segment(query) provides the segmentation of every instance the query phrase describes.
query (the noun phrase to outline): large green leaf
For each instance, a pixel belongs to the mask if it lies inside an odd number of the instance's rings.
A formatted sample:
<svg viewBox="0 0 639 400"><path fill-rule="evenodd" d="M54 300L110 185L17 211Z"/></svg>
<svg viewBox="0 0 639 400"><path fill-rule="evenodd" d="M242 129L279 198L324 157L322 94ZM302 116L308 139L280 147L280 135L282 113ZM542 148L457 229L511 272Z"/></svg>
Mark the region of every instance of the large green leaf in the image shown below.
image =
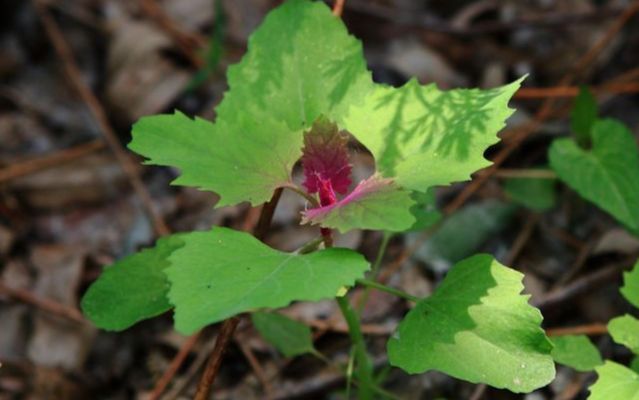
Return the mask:
<svg viewBox="0 0 639 400"><path fill-rule="evenodd" d="M316 351L313 345L311 330L308 326L300 322L291 319L279 313L261 312L254 312L251 317L254 325L264 339L274 346L283 354L287 357L292 357L307 353L312 353Z"/></svg>
<svg viewBox="0 0 639 400"><path fill-rule="evenodd" d="M639 233L639 164L639 154L634 136L624 125L615 120L600 120L595 123L592 129L592 149L588 151L580 148L573 139L559 139L554 141L549 152L550 163L561 179L578 192L581 196L597 205L609 213L635 233Z"/></svg>
<svg viewBox="0 0 639 400"><path fill-rule="evenodd" d="M620 291L622 294L630 303L639 308L639 260L633 267L632 271L624 273L624 284L621 288Z"/></svg>
<svg viewBox="0 0 639 400"><path fill-rule="evenodd" d="M591 371L597 366L602 365L603 361L597 348L592 343L588 337L584 335L566 335L562 336L551 337L550 339L554 346L551 353L553 358L556 362L573 368L578 371Z"/></svg>
<svg viewBox="0 0 639 400"><path fill-rule="evenodd" d="M267 201L275 188L289 182L292 166L300 158L303 131L307 130L320 115L335 121L342 120L350 105L356 103L370 89L371 79L362 54L361 43L348 34L342 21L331 14L330 9L320 2L293 0L285 3L270 13L260 27L250 38L247 53L240 63L228 68L229 90L216 110L217 117L214 125L201 119L192 120L179 113L142 118L133 128L133 140L128 146L134 151L148 158L148 164L175 166L181 170L181 175L174 183L217 192L221 197L218 207L246 201L257 204Z"/></svg>
<svg viewBox="0 0 639 400"><path fill-rule="evenodd" d="M636 354L639 355L639 320L628 314L614 318L608 324L608 330L614 341L619 344L623 345L627 347Z"/></svg>
<svg viewBox="0 0 639 400"><path fill-rule="evenodd" d="M169 310L171 306L167 298L168 284L164 271L169 265L168 257L172 252L183 246L182 235L175 235L158 239L156 246L127 257L106 268L101 275L90 287L82 299L81 306L84 313L96 326L108 330L123 330L141 320L153 317Z"/></svg>
<svg viewBox="0 0 639 400"><path fill-rule="evenodd" d="M182 236L185 245L170 256L171 266L165 271L171 283L169 299L175 306L175 325L180 332L189 333L206 325L240 313L259 308L276 308L285 306L296 300L317 300L334 297L342 286L351 286L357 278L361 278L370 265L361 255L351 250L339 248L332 248L304 255L280 252L269 247L248 234L225 228L215 228L208 232L195 232Z"/></svg>
<svg viewBox="0 0 639 400"><path fill-rule="evenodd" d="M406 189L424 192L432 186L449 184L470 179L470 174L491 164L483 156L484 151L498 140L496 134L504 125L505 119L513 112L506 104L520 85L521 79L508 85L490 90L460 89L440 91L434 84L423 86L412 80L399 89L377 84L374 90L368 94L364 103L353 108L342 125L370 150L375 157L377 169L384 177L394 178L399 185Z"/></svg>
<svg viewBox="0 0 639 400"><path fill-rule="evenodd" d="M391 364L399 367L410 373L419 373L434 369L474 383L482 382L498 388L506 388L515 392L528 392L548 384L555 375L554 364L550 353L552 346L540 326L542 319L540 312L528 304L528 296L521 295L523 274L498 264L490 255L476 255L455 265L433 295L419 302L400 324L396 334L388 341L388 351Z"/></svg>
<svg viewBox="0 0 639 400"><path fill-rule="evenodd" d="M639 400L639 375L630 369L611 361L606 361L604 365L596 368L598 379L590 388L590 394L587 400Z"/></svg>

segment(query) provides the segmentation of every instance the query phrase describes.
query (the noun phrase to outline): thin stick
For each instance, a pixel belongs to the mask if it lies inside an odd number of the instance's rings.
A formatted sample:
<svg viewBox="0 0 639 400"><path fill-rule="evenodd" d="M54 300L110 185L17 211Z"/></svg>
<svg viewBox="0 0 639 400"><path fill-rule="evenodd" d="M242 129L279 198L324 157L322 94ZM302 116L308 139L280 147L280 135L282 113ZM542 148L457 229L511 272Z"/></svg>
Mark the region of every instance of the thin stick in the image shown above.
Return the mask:
<svg viewBox="0 0 639 400"><path fill-rule="evenodd" d="M104 109L97 98L83 80L81 72L75 61L70 47L66 41L59 27L47 10L42 0L33 0L33 4L45 30L61 61L70 83L84 102L85 102L99 127L108 145L114 154L121 167L129 178L131 184L144 206L157 234L161 236L169 234L171 232L154 206L152 200L142 181L134 164L123 149L114 130L110 124Z"/></svg>
<svg viewBox="0 0 639 400"><path fill-rule="evenodd" d="M614 264L607 267L603 267L591 274L582 276L571 283L565 286L549 292L544 295L540 300L533 301L533 305L544 311L551 307L556 308L561 304L584 292L600 285L604 282L617 278L623 270L625 264L631 265L627 260L624 264Z"/></svg>
<svg viewBox="0 0 639 400"><path fill-rule="evenodd" d="M194 397L195 400L208 400L211 392L212 385L219 370L224 353L240 320L240 317L231 317L223 322L222 326L218 335L215 346L208 361Z"/></svg>
<svg viewBox="0 0 639 400"><path fill-rule="evenodd" d="M340 17L342 16L345 3L345 0L335 0L335 2L332 11L335 16Z"/></svg>
<svg viewBox="0 0 639 400"><path fill-rule="evenodd" d="M172 360L168 368L164 372L160 379L157 382L148 400L158 400L171 381L190 353L201 335L201 331L189 337L181 347L178 352Z"/></svg>
<svg viewBox="0 0 639 400"><path fill-rule="evenodd" d="M341 323L332 323L324 320L315 319L302 322L312 327L322 331L329 331L339 333L348 333L348 325ZM395 327L390 327L385 325L371 324L360 324L362 333L367 335L382 336L387 336L393 333Z"/></svg>
<svg viewBox="0 0 639 400"><path fill-rule="evenodd" d="M265 372L251 349L247 344L242 341L236 340L236 343L239 347L244 356L247 360L252 368L255 375L262 386L264 391L266 395L264 400L269 400L272 398L273 388L266 376Z"/></svg>
<svg viewBox="0 0 639 400"><path fill-rule="evenodd" d="M0 170L0 183L33 173L68 162L78 159L102 149L105 147L105 142L101 139L96 139L89 142L65 149L58 152L40 157L22 161L8 166Z"/></svg>
<svg viewBox="0 0 639 400"><path fill-rule="evenodd" d="M483 396L484 395L487 388L487 384L479 384L479 386L478 384L468 400L480 400Z"/></svg>
<svg viewBox="0 0 639 400"><path fill-rule="evenodd" d="M587 242L582 245L577 254L573 263L566 272L563 276L560 277L556 283L552 285L551 291L561 287L571 280L582 270L595 247L603 235L600 233L590 238Z"/></svg>
<svg viewBox="0 0 639 400"><path fill-rule="evenodd" d="M220 366L223 355L239 322L239 317L232 317L223 322L213 350L210 356L198 386L195 399L198 400L204 400L208 399L211 389ZM261 212L260 217L254 232L254 236L262 241L266 235L271 224L272 218L282 193L282 188L278 188L274 192L269 202L263 205Z"/></svg>
<svg viewBox="0 0 639 400"><path fill-rule="evenodd" d="M519 99L540 99L550 97L558 97L569 98L576 97L579 92L579 87L575 86L563 86L561 87L550 87L546 88L532 87L525 87L520 89L515 93L514 98ZM633 83L615 84L611 84L593 87L589 87L589 90L597 94L603 93L616 94L626 94L639 92L639 83L631 82Z"/></svg>
<svg viewBox="0 0 639 400"><path fill-rule="evenodd" d="M78 323L85 323L86 321L80 311L76 309L57 302L52 300L39 297L24 289L11 288L0 281L0 294L3 294L18 301L31 305L42 310Z"/></svg>
<svg viewBox="0 0 639 400"><path fill-rule="evenodd" d="M515 263L521 252L530 238L533 232L535 227L539 221L540 215L535 213L528 216L524 225L513 243L509 252L506 258L506 265L511 266Z"/></svg>
<svg viewBox="0 0 639 400"><path fill-rule="evenodd" d="M551 336L576 335L583 335L594 336L607 334L608 330L606 324L600 323L596 323L594 324L584 325L571 327L555 328L550 328L546 329L546 335Z"/></svg>
<svg viewBox="0 0 639 400"><path fill-rule="evenodd" d="M552 170L538 169L497 169L494 175L499 178L518 178L541 179L556 179L557 177L556 173Z"/></svg>
<svg viewBox="0 0 639 400"><path fill-rule="evenodd" d="M490 21L473 24L469 26L460 26L435 18L424 17L418 13L407 14L398 12L391 7L381 5L382 2L376 2L368 0L351 0L347 8L384 20L392 21L395 25L399 25L418 28L426 31L443 33L453 35L464 36L499 33L526 28L535 29L543 28L548 29L564 28L568 25L597 22L601 23L603 19L620 15L622 10L609 8L598 9L594 12L580 13L566 13L548 14L531 18L521 18L506 22Z"/></svg>
<svg viewBox="0 0 639 400"><path fill-rule="evenodd" d="M176 22L172 20L170 16L157 4L156 0L139 0L140 6L143 12L147 14L155 23L169 35L178 46L183 55L190 61L193 66L200 68L204 66L204 62L197 54L196 49L204 47L206 40L198 35L186 32L180 28Z"/></svg>

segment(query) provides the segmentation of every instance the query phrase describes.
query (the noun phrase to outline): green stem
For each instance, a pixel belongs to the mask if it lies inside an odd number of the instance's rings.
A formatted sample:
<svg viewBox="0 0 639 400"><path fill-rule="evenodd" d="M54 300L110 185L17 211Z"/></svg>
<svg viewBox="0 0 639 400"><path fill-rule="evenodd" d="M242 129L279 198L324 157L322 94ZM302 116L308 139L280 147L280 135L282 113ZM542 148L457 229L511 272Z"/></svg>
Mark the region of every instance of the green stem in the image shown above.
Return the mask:
<svg viewBox="0 0 639 400"><path fill-rule="evenodd" d="M349 334L355 350L355 356L357 363L357 367L355 373L359 384L358 399L363 400L372 399L374 390L373 366L366 349L364 338L361 329L358 315L351 306L346 296L337 297L337 301L349 329Z"/></svg>
<svg viewBox="0 0 639 400"><path fill-rule="evenodd" d="M392 232L384 231L382 240L375 260L371 269L370 278L372 281L376 280L379 273L380 266L390 240L392 236ZM358 302L357 307L357 311L360 316L365 307L369 297L370 293L370 288L367 286L364 291Z"/></svg>
<svg viewBox="0 0 639 400"><path fill-rule="evenodd" d="M320 206L319 203L316 198L309 194L301 188L298 186L292 183L289 182L284 184L280 187L286 188L294 192L299 195L305 199L311 204L313 208L316 208Z"/></svg>
<svg viewBox="0 0 639 400"><path fill-rule="evenodd" d="M319 237L308 242L301 247L297 250L296 249L295 253L300 254L307 254L315 251L324 240L324 238L320 236L321 237Z"/></svg>
<svg viewBox="0 0 639 400"><path fill-rule="evenodd" d="M406 300L416 302L420 301L420 298L407 293L398 289L393 288L371 280L363 279L358 279L357 283L364 286L368 289L372 288L389 293Z"/></svg>

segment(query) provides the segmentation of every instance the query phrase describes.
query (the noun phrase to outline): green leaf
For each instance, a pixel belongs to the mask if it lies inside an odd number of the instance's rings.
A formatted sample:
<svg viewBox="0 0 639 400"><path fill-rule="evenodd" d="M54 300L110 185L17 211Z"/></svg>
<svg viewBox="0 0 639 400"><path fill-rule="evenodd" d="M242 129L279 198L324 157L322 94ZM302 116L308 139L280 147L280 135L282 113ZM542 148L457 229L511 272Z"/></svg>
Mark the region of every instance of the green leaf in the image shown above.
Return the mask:
<svg viewBox="0 0 639 400"><path fill-rule="evenodd" d="M555 204L555 186L556 180L552 179L540 179L515 178L506 180L504 188L509 197L515 202L535 211L545 211L552 208Z"/></svg>
<svg viewBox="0 0 639 400"><path fill-rule="evenodd" d="M559 139L554 141L549 152L550 163L561 179L586 199L594 203L609 213L635 233L639 233L639 166L639 155L636 142L631 132L618 121L609 119L597 121L594 125L592 131L592 149L589 151L581 149L572 139Z"/></svg>
<svg viewBox="0 0 639 400"><path fill-rule="evenodd" d="M371 79L363 57L361 43L349 34L341 20L333 16L329 8L321 2L295 0L287 2L268 14L261 26L250 38L247 53L240 63L228 68L229 90L216 110L217 117L214 125L201 119L192 120L179 113L142 118L133 128L133 139L128 148L148 158L148 164L173 166L181 169L181 175L174 183L216 192L222 197L217 206L233 205L246 200L255 205L268 201L274 189L289 182L292 167L301 155L302 135L321 114L333 121L342 120L351 104L357 103L370 88Z"/></svg>
<svg viewBox="0 0 639 400"><path fill-rule="evenodd" d="M443 221L440 227L422 247L416 251L415 256L424 262L436 262L455 263L473 254L489 239L505 229L517 208L511 204L507 204L496 200L488 200L482 203L470 205L458 211Z"/></svg>
<svg viewBox="0 0 639 400"><path fill-rule="evenodd" d="M405 189L423 192L433 186L468 180L472 173L491 164L483 156L484 151L498 140L496 134L504 125L504 121L513 112L506 104L520 85L521 79L508 85L490 90L460 89L440 91L434 84L423 86L412 80L399 89L377 84L374 90L366 96L366 100L363 104L353 107L342 125L371 151L375 158L377 169L384 177L393 178Z"/></svg>
<svg viewBox="0 0 639 400"><path fill-rule="evenodd" d="M405 230L413 225L417 219L411 212L411 208L415 204L410 192L400 189L392 180L381 178L377 174L359 183L351 193L332 205L308 210L303 213L304 217L302 223L320 224L325 227L336 228L342 233L353 229L362 229L400 231Z"/></svg>
<svg viewBox="0 0 639 400"><path fill-rule="evenodd" d="M307 325L291 319L279 313L259 312L254 312L251 317L253 324L265 340L271 344L287 357L292 357L307 353L312 353L316 351L313 345L311 330Z"/></svg>
<svg viewBox="0 0 639 400"><path fill-rule="evenodd" d="M185 245L170 256L172 266L165 270L171 284L169 299L175 306L175 326L182 333L190 333L204 326L237 314L259 308L277 308L285 306L296 300L314 301L335 296L341 287L353 285L355 280L362 277L369 265L362 255L349 249L333 248L302 255L277 251L260 242L249 234L225 228L216 228L208 232L195 232L182 236Z"/></svg>
<svg viewBox="0 0 639 400"><path fill-rule="evenodd" d="M410 231L418 231L423 230L432 226L439 222L443 215L436 209L435 189L432 189L424 193L422 192L414 192L410 194L415 203L411 209L411 212L416 219L415 223L411 226Z"/></svg>
<svg viewBox="0 0 639 400"><path fill-rule="evenodd" d="M604 365L596 368L598 379L590 388L590 394L587 400L639 400L639 375L633 371L621 365L611 361L606 361Z"/></svg>
<svg viewBox="0 0 639 400"><path fill-rule="evenodd" d="M173 252L183 246L182 234L164 237L158 240L155 247L144 250L120 260L111 266L105 268L100 277L91 285L82 299L81 306L84 313L97 327L107 330L123 330L142 320L156 316L165 312L171 308L167 295L169 285L164 271L169 265L168 257Z"/></svg>
<svg viewBox="0 0 639 400"><path fill-rule="evenodd" d="M639 356L636 357L635 356L631 363L630 367L634 372L639 373Z"/></svg>
<svg viewBox="0 0 639 400"><path fill-rule="evenodd" d="M616 343L626 346L635 354L639 356L639 320L628 314L612 319L608 324L608 330L611 336Z"/></svg>
<svg viewBox="0 0 639 400"><path fill-rule="evenodd" d="M228 69L229 90L216 110L217 117L214 124L200 119L193 120L179 113L142 118L133 128L132 150L148 158L147 163L177 167L182 172L174 183L216 192L221 196L218 207L248 201L254 205L266 202L275 188L291 185L291 169L300 156L304 132L321 116L349 131L373 152L380 172L392 185L348 204L347 213L336 207L324 216L308 220L342 230L358 228L400 231L410 229L416 220L398 209L407 204L412 191L426 192L429 187L469 179L471 173L490 164L483 157L483 152L497 141L496 134L512 111L506 105L521 81L491 90L461 90L441 91L433 85L421 86L414 81L399 89L374 84L363 57L361 43L349 34L341 20L333 16L326 4L304 0L290 0L271 12L249 41L248 51L240 63ZM386 217L380 214L380 199L399 205Z"/></svg>
<svg viewBox="0 0 639 400"><path fill-rule="evenodd" d="M410 373L418 373L435 370L475 383L482 382L498 388L505 388L515 392L528 392L548 384L555 376L554 364L550 353L552 346L540 326L542 319L541 312L528 304L528 296L521 295L523 274L497 263L490 255L477 255L463 261L454 266L432 296L419 302L408 314L400 324L397 332L388 342L388 353L391 364L399 367Z"/></svg>
<svg viewBox="0 0 639 400"><path fill-rule="evenodd" d="M590 140L590 134L592 127L597 119L597 103L595 98L586 86L581 86L579 93L575 100L571 114L571 130L576 136L579 143L584 144L588 144Z"/></svg>
<svg viewBox="0 0 639 400"><path fill-rule="evenodd" d="M639 308L639 260L630 272L624 272L624 284L620 291L625 298L633 305Z"/></svg>
<svg viewBox="0 0 639 400"><path fill-rule="evenodd" d="M555 362L571 367L578 371L591 371L597 366L602 365L603 361L598 349L592 343L586 335L566 335L564 336L557 336L549 338L554 345L551 354Z"/></svg>

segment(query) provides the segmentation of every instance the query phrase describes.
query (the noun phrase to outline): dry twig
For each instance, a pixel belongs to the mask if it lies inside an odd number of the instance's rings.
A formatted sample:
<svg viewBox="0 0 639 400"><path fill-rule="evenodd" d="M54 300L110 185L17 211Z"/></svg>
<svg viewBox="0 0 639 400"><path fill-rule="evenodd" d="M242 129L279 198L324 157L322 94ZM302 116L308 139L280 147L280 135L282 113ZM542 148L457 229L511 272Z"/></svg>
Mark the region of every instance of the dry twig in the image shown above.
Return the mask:
<svg viewBox="0 0 639 400"><path fill-rule="evenodd" d="M157 4L156 0L139 0L140 6L143 12L149 16L152 20L172 38L182 53L194 67L200 68L204 66L204 61L197 54L197 50L205 46L206 40L200 35L189 33L180 28L176 22Z"/></svg>
<svg viewBox="0 0 639 400"><path fill-rule="evenodd" d="M85 323L86 321L80 311L76 309L49 299L41 298L24 289L11 288L0 281L0 293L16 300L33 306L47 312L78 323Z"/></svg>
<svg viewBox="0 0 639 400"><path fill-rule="evenodd" d="M224 353L240 320L240 317L233 317L224 321L217 338L215 346L206 366L196 392L194 399L197 400L205 400L209 399L212 385L219 370Z"/></svg>
<svg viewBox="0 0 639 400"><path fill-rule="evenodd" d="M339 17L343 16L342 15L345 3L346 0L335 0L335 2L332 11L335 16Z"/></svg>
<svg viewBox="0 0 639 400"><path fill-rule="evenodd" d="M172 360L169 366L157 382L148 400L158 400L162 394L186 359L188 355L192 350L201 335L201 330L188 338L181 347L178 352Z"/></svg>
<svg viewBox="0 0 639 400"><path fill-rule="evenodd" d="M74 58L70 47L57 24L48 11L42 0L33 0L33 4L47 34L61 61L70 83L87 106L98 125L107 143L124 171L127 175L135 191L141 200L152 222L157 234L161 236L169 234L171 232L154 206L151 197L144 185L133 162L126 154L114 131L100 102L84 81L80 70Z"/></svg>
<svg viewBox="0 0 639 400"><path fill-rule="evenodd" d="M606 324L600 323L596 323L594 324L584 325L571 327L555 328L550 328L546 329L546 335L551 336L574 335L580 335L580 334L592 336L600 335L604 335L608 332Z"/></svg>
<svg viewBox="0 0 639 400"><path fill-rule="evenodd" d="M60 151L52 154L15 163L12 164L0 170L0 183L56 166L64 163L69 162L93 153L104 148L106 143L100 139L96 139L89 142L66 149Z"/></svg>

